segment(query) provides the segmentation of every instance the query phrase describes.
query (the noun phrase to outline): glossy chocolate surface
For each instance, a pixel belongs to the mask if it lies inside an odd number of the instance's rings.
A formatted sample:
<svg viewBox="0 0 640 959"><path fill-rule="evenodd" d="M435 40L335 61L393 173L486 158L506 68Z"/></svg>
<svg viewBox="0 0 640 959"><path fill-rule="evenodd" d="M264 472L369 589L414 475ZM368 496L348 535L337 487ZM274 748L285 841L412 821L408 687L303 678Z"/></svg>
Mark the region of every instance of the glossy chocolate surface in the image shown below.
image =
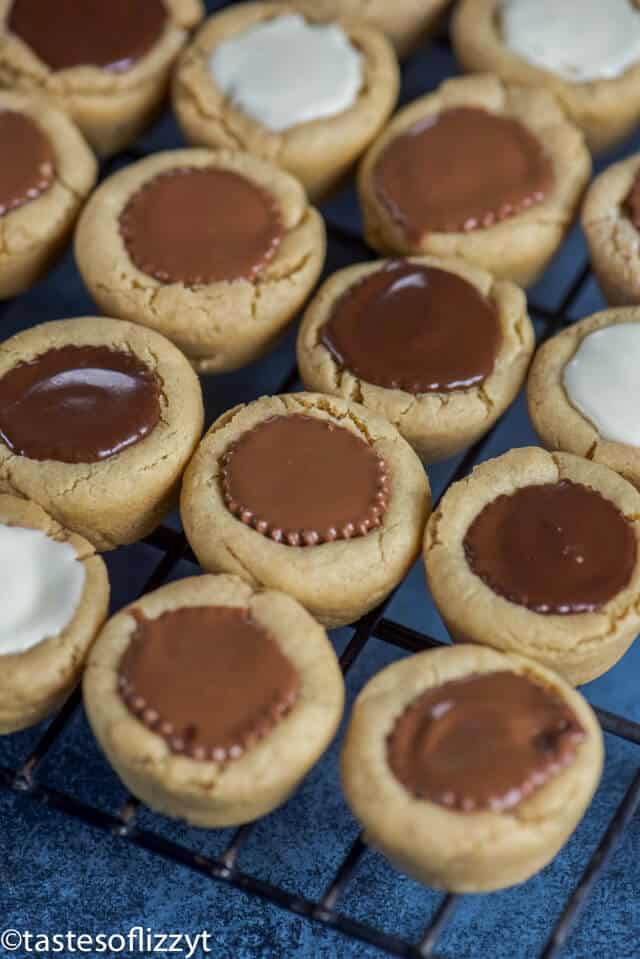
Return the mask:
<svg viewBox="0 0 640 959"><path fill-rule="evenodd" d="M119 690L128 708L155 732L164 737L173 752L186 754L194 759L221 761L236 758L265 736L296 701L300 685L298 672L268 631L251 619L246 608L204 606L183 608L165 612L155 619L149 619L138 610L134 611L138 627L119 665Z"/></svg>
<svg viewBox="0 0 640 959"><path fill-rule="evenodd" d="M389 483L386 464L370 445L352 432L331 422L300 414L271 417L245 433L229 449L222 460L221 483L227 508L246 524L277 542L292 546L313 546L319 543L360 536L381 525L389 494Z"/></svg>
<svg viewBox="0 0 640 959"><path fill-rule="evenodd" d="M18 363L0 378L0 437L14 453L37 460L54 460L67 463L93 463L109 458L137 443L152 432L160 418L160 385L153 372L136 355L102 346L69 346L47 350L29 362Z"/></svg>
<svg viewBox="0 0 640 959"><path fill-rule="evenodd" d="M0 216L20 207L35 199L49 189L55 178L55 154L51 142L40 128L29 116L16 111L0 109Z"/></svg>
<svg viewBox="0 0 640 959"><path fill-rule="evenodd" d="M373 173L375 188L379 198L410 240L417 242L426 234L470 231L494 225L543 201L553 185L552 165L542 145L524 125L514 118L494 114L477 107L458 107L427 117L391 141L378 160Z"/></svg>
<svg viewBox="0 0 640 959"><path fill-rule="evenodd" d="M143 272L165 283L201 284L243 278L251 280L256 277L275 254L284 232L281 217L274 198L250 180L232 171L214 167L202 168L184 167L165 172L146 183L130 200L120 216L121 234L133 263Z"/></svg>
<svg viewBox="0 0 640 959"><path fill-rule="evenodd" d="M501 336L496 308L474 286L453 273L398 260L366 276L343 294L337 302L322 332L322 341L339 365L367 382L386 388L405 390L412 393L445 392L464 389L481 384L493 370Z"/></svg>
<svg viewBox="0 0 640 959"><path fill-rule="evenodd" d="M51 70L60 70L80 66L95 66L115 72L125 71L131 68L155 46L162 36L167 20L167 10L162 0L54 0L13 0L8 19L8 26Z"/></svg>
<svg viewBox="0 0 640 959"><path fill-rule="evenodd" d="M636 540L632 527L616 506L597 492L582 485L565 480L556 483L526 486L511 495L499 496L482 510L470 526L464 540L465 553L471 569L495 592L512 602L542 614L567 614L592 612L603 606L628 585L636 563Z"/></svg>
<svg viewBox="0 0 640 959"><path fill-rule="evenodd" d="M553 691L522 675L502 670L501 672L474 675L429 689L415 700L398 719L388 739L388 762L396 778L413 796L462 812L486 811L500 812L512 809L574 761L577 747L585 737L585 732L570 707Z"/></svg>

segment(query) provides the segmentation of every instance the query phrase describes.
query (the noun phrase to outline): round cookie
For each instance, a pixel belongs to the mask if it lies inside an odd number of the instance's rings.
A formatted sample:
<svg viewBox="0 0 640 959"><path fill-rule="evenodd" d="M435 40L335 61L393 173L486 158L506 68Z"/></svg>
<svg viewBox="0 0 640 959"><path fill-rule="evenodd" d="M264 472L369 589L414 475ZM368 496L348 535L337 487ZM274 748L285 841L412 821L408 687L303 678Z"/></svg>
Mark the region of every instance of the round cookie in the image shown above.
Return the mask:
<svg viewBox="0 0 640 959"><path fill-rule="evenodd" d="M403 579L417 556L430 502L428 481L418 458L393 426L357 403L311 392L262 398L224 413L208 430L185 474L181 498L181 513L186 534L202 566L207 570L235 573L254 585L282 590L301 602L322 624L332 627L352 622L374 607Z"/></svg>
<svg viewBox="0 0 640 959"><path fill-rule="evenodd" d="M66 699L79 679L89 648L107 615L109 596L109 581L104 563L87 541L63 528L34 503L11 496L0 495L0 566L3 589L2 615L0 621L0 735L21 730L46 718Z"/></svg>
<svg viewBox="0 0 640 959"><path fill-rule="evenodd" d="M201 0L109 0L107 8L102 0L59 0L54 4L40 0L0 0L0 86L38 95L71 116L93 147L101 154L116 152L134 140L154 116L164 97L173 63L188 38L188 30L200 20L204 11Z"/></svg>
<svg viewBox="0 0 640 959"><path fill-rule="evenodd" d="M640 307L627 307L600 312L569 327L543 345L535 356L528 383L529 414L535 429L545 446L579 455L610 467L640 489L640 434L638 430L637 408L640 401Z"/></svg>
<svg viewBox="0 0 640 959"><path fill-rule="evenodd" d="M422 652L392 664L369 681L355 702L342 756L342 779L348 802L365 829L366 839L406 873L433 887L460 893L489 891L518 884L542 869L560 850L580 821L598 784L603 763L602 735L596 718L584 698L550 670L524 657L471 645Z"/></svg>
<svg viewBox="0 0 640 959"><path fill-rule="evenodd" d="M207 828L247 823L268 813L283 802L325 750L337 730L343 711L344 684L336 656L325 632L295 600L279 592L257 590L235 576L202 576L177 581L143 597L113 617L102 631L89 660L84 679L84 704L94 733L116 772L133 794L158 811Z"/></svg>
<svg viewBox="0 0 640 959"><path fill-rule="evenodd" d="M582 226L590 251L592 266L603 294L611 307L640 304L640 154L636 154L609 167L594 180L587 191L582 210Z"/></svg>
<svg viewBox="0 0 640 959"><path fill-rule="evenodd" d="M97 171L95 159L79 132L68 118L42 101L23 94L0 90L0 141L2 145L2 163L0 167L0 227L3 242L0 252L0 300L19 294L31 286L44 273L63 247L83 202L95 182Z"/></svg>
<svg viewBox="0 0 640 959"><path fill-rule="evenodd" d="M535 342L523 292L512 283L495 280L489 273L458 260L416 256L408 260L380 261L348 267L334 274L323 285L307 309L298 335L298 364L305 387L357 401L392 422L425 462L439 461L460 451L486 432L513 400L524 380Z"/></svg>
<svg viewBox="0 0 640 959"><path fill-rule="evenodd" d="M471 73L491 71L507 83L525 84L550 90L557 96L571 119L584 133L590 148L595 151L607 149L628 135L640 119L640 12L631 0L545 0L461 0L453 19L452 36L456 56L465 70Z"/></svg>
<svg viewBox="0 0 640 959"><path fill-rule="evenodd" d="M358 185L366 241L381 254L421 254L462 258L502 278L526 287L534 281L556 251L568 229L592 167L582 134L567 120L558 102L547 91L505 86L495 76L479 75L446 80L436 91L416 100L399 112L368 151L360 167Z"/></svg>
<svg viewBox="0 0 640 959"><path fill-rule="evenodd" d="M312 199L326 195L339 184L360 154L379 133L394 107L399 89L398 66L390 43L379 31L361 21L339 20L328 23L310 7L299 8L295 4L254 2L235 5L207 20L179 61L173 85L174 108L186 139L195 145L242 149L278 164L300 179Z"/></svg>
<svg viewBox="0 0 640 959"><path fill-rule="evenodd" d="M284 171L247 153L197 149L160 152L125 168L105 181L91 198L79 222L75 240L76 260L89 290L102 311L158 330L179 345L199 372L219 372L240 367L261 355L303 305L322 269L325 253L325 228L319 213L308 204L302 185Z"/></svg>
<svg viewBox="0 0 640 959"><path fill-rule="evenodd" d="M34 500L62 525L86 538L101 551L145 537L160 521L174 503L181 474L199 440L203 425L203 407L199 381L183 355L159 334L123 321L87 317L41 324L7 339L0 347L0 491Z"/></svg>
<svg viewBox="0 0 640 959"><path fill-rule="evenodd" d="M401 58L407 57L422 41L426 40L438 23L444 11L449 4L449 0L395 0L391 3L387 0L310 0L309 7L319 16L327 20L342 17L346 17L365 21L385 33L395 48L397 55Z"/></svg>
<svg viewBox="0 0 640 959"><path fill-rule="evenodd" d="M450 488L429 521L425 535L424 556L427 579L433 598L453 639L460 642L475 642L528 656L559 672L572 685L584 684L607 671L622 657L640 631L640 611L636 602L640 585L640 493L609 468L565 453L550 453L538 448L517 449L477 466L471 475Z"/></svg>

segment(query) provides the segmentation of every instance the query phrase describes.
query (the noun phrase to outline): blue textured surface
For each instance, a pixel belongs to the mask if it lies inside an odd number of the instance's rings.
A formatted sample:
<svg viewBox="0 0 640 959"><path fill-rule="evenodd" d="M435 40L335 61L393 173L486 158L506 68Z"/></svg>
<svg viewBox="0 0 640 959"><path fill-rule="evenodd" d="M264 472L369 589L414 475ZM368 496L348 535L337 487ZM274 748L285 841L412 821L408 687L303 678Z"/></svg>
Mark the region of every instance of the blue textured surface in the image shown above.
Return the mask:
<svg viewBox="0 0 640 959"><path fill-rule="evenodd" d="M24 797L0 790L0 926L41 932L123 933L138 924L160 932L209 930L216 959L277 959L295 956L311 959L382 956L378 950L351 940L75 822ZM590 811L566 848L542 874L513 891L464 899L438 946L445 956L525 959L537 955L640 763L639 749L607 736L607 760L603 780ZM240 856L239 868L303 896L319 897L359 831L340 793L337 763L341 733L336 743L290 801L256 826ZM568 959L583 959L588 955L612 959L637 959L640 954L640 913L637 902L640 873L640 820L635 816L562 954ZM339 905L344 913L411 940L417 939L442 897L404 877L372 851L366 851ZM39 770L38 779L101 809L116 812L126 793L100 754L80 709ZM39 287L5 307L1 316L3 337L34 323L94 311L69 254ZM267 359L235 374L210 378L204 382L208 422L232 404L274 391L293 363L295 333L293 329ZM584 689L591 702L639 720L640 644L607 675ZM586 263L585 243L576 227L530 298L543 309L557 309ZM394 598L387 614L403 624L444 639L445 632L426 590L422 570L417 566ZM115 610L135 596L158 561L159 553L142 543L108 556ZM444 44L423 49L405 68L403 95L405 101L431 89L456 68ZM143 808L137 823L208 856L221 853L229 839L229 831L201 831L164 819ZM522 396L505 416L482 455L486 457L535 441ZM370 676L402 653L371 639L348 677L349 702ZM350 188L325 208L327 219L356 238L360 221L354 192ZM0 739L0 766L15 767L25 758L42 732L41 728ZM181 145L180 138L172 118L165 117L140 141L145 151ZM596 284L588 277L569 305L569 315L576 319L604 306ZM347 239L332 241L326 273L354 260L354 246ZM436 494L450 478L458 461L429 468L430 478ZM345 629L334 636L339 652L351 634ZM176 574L190 575L194 568L183 562Z"/></svg>

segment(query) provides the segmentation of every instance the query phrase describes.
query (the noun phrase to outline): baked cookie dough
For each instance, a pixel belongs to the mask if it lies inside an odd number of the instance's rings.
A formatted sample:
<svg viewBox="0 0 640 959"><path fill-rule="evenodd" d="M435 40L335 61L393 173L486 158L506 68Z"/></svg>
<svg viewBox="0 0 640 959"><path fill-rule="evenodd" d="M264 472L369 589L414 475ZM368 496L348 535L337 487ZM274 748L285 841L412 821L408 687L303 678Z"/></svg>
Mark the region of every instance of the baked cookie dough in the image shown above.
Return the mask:
<svg viewBox="0 0 640 959"><path fill-rule="evenodd" d="M359 20L339 20L327 23L313 6L301 8L292 3L239 3L208 19L180 59L174 80L173 97L175 110L186 139L192 144L245 150L277 164L299 178L313 200L325 195L337 186L361 153L378 134L395 106L399 85L398 66L390 43L378 30Z"/></svg>
<svg viewBox="0 0 640 959"><path fill-rule="evenodd" d="M298 336L298 364L305 387L359 402L392 422L425 462L439 461L460 451L486 432L513 400L524 380L535 342L523 292L512 283L495 280L489 273L458 260L416 256L408 260L380 261L348 267L334 274L323 285L307 309Z"/></svg>
<svg viewBox="0 0 640 959"><path fill-rule="evenodd" d="M100 153L116 152L135 139L150 121L163 100L174 61L188 38L188 30L200 20L204 11L201 0L107 0L61 0L0 0L0 86L40 96L71 116L94 148Z"/></svg>
<svg viewBox="0 0 640 959"><path fill-rule="evenodd" d="M370 148L361 164L358 181L365 236L369 245L382 254L424 254L465 259L501 278L526 286L536 279L558 248L572 220L592 166L582 135L567 119L559 103L548 91L506 86L490 75L448 79L433 93L420 98L399 112Z"/></svg>
<svg viewBox="0 0 640 959"><path fill-rule="evenodd" d="M640 304L640 153L609 167L593 181L586 194L582 212L582 225L589 248L592 266L603 294L611 306L620 306Z"/></svg>
<svg viewBox="0 0 640 959"><path fill-rule="evenodd" d="M310 392L262 398L224 413L205 436L185 474L181 498L181 514L186 535L202 566L209 571L236 573L252 585L282 590L301 602L321 624L333 627L352 622L376 606L403 579L417 556L430 504L429 484L419 459L393 426L358 403Z"/></svg>
<svg viewBox="0 0 640 959"><path fill-rule="evenodd" d="M385 33L393 45L398 56L402 58L407 57L422 41L426 40L439 21L443 12L449 4L448 0L369 0L307 0L308 6L326 20L344 17L365 21Z"/></svg>
<svg viewBox="0 0 640 959"><path fill-rule="evenodd" d="M88 317L45 323L17 334L0 345L0 493L9 493L35 501L59 523L88 540L100 551L143 538L158 524L174 503L181 474L200 438L203 425L203 405L198 379L183 355L159 334L128 323L103 317Z"/></svg>
<svg viewBox="0 0 640 959"><path fill-rule="evenodd" d="M543 345L537 354L531 369L528 385L529 413L535 429L545 446L573 453L610 467L640 489L640 432L637 412L640 399L640 306L603 311L569 327Z"/></svg>
<svg viewBox="0 0 640 959"><path fill-rule="evenodd" d="M453 639L460 642L475 642L528 656L554 669L574 686L585 683L607 671L622 657L640 631L640 612L637 601L640 584L640 492L609 468L565 453L549 453L536 447L513 450L476 468L471 475L450 488L429 521L425 536L424 555L427 578L432 596Z"/></svg>
<svg viewBox="0 0 640 959"><path fill-rule="evenodd" d="M143 597L112 618L99 636L84 675L84 702L91 726L108 759L129 790L155 810L204 827L230 826L258 819L283 802L325 750L336 732L343 710L344 684L336 656L325 632L293 598L274 591L255 589L235 576L202 576L177 581Z"/></svg>
<svg viewBox="0 0 640 959"><path fill-rule="evenodd" d="M508 83L526 84L552 91L558 98L572 120L584 133L591 150L598 151L607 149L628 135L640 119L640 9L630 0L461 0L453 19L452 36L456 56L467 72L491 71Z"/></svg>
<svg viewBox="0 0 640 959"><path fill-rule="evenodd" d="M31 286L46 270L64 245L82 204L95 182L97 170L95 159L79 132L68 118L42 101L27 95L0 90L0 142L2 146L2 159L0 166L0 300L19 294Z"/></svg>
<svg viewBox="0 0 640 959"><path fill-rule="evenodd" d="M161 152L129 166L107 179L90 199L78 225L75 242L76 260L89 290L102 311L158 330L178 345L200 373L219 372L240 367L261 355L302 307L322 270L325 253L325 228L319 213L308 204L303 187L291 176L268 162L238 151L193 149Z"/></svg>
<svg viewBox="0 0 640 959"><path fill-rule="evenodd" d="M594 714L584 698L550 670L521 656L469 645L423 652L395 663L376 675L363 689L354 706L342 756L342 778L348 802L365 829L365 838L401 869L426 884L458 893L491 891L521 883L544 867L560 850L579 823L598 784L603 763L602 733Z"/></svg>
<svg viewBox="0 0 640 959"><path fill-rule="evenodd" d="M67 698L80 676L88 650L107 615L109 595L109 583L105 565L87 541L63 528L34 503L11 496L0 495L0 579L3 593L2 612L0 619L0 735L21 730L46 718Z"/></svg>

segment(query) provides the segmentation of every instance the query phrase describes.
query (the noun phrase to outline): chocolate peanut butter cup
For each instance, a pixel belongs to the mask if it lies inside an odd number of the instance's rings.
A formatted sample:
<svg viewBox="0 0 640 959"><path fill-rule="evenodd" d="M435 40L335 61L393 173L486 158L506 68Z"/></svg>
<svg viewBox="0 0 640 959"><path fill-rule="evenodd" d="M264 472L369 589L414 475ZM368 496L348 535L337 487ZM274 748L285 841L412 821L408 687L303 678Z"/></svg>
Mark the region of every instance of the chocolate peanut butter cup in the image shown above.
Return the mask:
<svg viewBox="0 0 640 959"><path fill-rule="evenodd" d="M531 447L516 449L478 465L470 476L450 487L428 525L424 542L424 560L429 589L452 639L462 643L473 642L532 658L550 667L575 686L593 680L611 668L624 654L640 631L640 611L636 605L640 582L640 493L627 481L607 467L586 458Z"/></svg>
<svg viewBox="0 0 640 959"><path fill-rule="evenodd" d="M426 233L471 232L507 219L543 201L553 184L552 166L540 141L518 120L463 105L426 118L391 141L376 164L374 178L379 197L391 214L413 240L418 240Z"/></svg>
<svg viewBox="0 0 640 959"><path fill-rule="evenodd" d="M344 703L344 684L337 657L324 629L290 595L250 585L234 575L201 575L174 582L146 595L113 617L97 639L84 675L83 696L89 721L101 747L128 789L155 810L206 828L244 824L263 816L285 801L330 743L340 722Z"/></svg>
<svg viewBox="0 0 640 959"><path fill-rule="evenodd" d="M484 508L471 525L464 539L465 554L473 571L496 593L537 613L561 615L592 612L600 608L627 587L637 561L637 545L633 529L619 510L599 493L583 485L564 480L558 483L527 486L510 495L500 496Z"/></svg>
<svg viewBox="0 0 640 959"><path fill-rule="evenodd" d="M488 271L496 277L526 287L535 282L561 244L575 214L591 172L591 158L581 133L569 122L560 102L545 90L503 84L496 75L487 74L447 79L435 90L401 109L368 151L359 169L358 184L365 238L382 256L419 254L459 258Z"/></svg>
<svg viewBox="0 0 640 959"><path fill-rule="evenodd" d="M94 66L115 72L128 70L154 47L163 33L167 19L167 10L162 0L58 0L55 4L41 0L13 0L8 20L8 28L33 50L36 55L53 70L62 70L79 66Z"/></svg>
<svg viewBox="0 0 640 959"><path fill-rule="evenodd" d="M179 503L185 532L203 569L233 573L265 588L288 592L325 626L350 624L376 606L405 576L418 554L430 505L429 481L417 456L391 423L359 404L316 393L304 392L262 398L223 414L204 437L185 474Z"/></svg>
<svg viewBox="0 0 640 959"><path fill-rule="evenodd" d="M640 172L636 176L632 189L625 201L625 207L629 217L637 230L640 230Z"/></svg>
<svg viewBox="0 0 640 959"><path fill-rule="evenodd" d="M220 762L238 757L270 731L274 725L294 704L299 691L300 679L294 666L282 652L269 632L253 620L245 608L202 606L167 611L157 618L149 619L139 610L132 611L137 623L135 634L120 663L119 686L122 697L131 711L166 740L172 752L184 753L195 759Z"/></svg>
<svg viewBox="0 0 640 959"><path fill-rule="evenodd" d="M174 504L181 475L201 435L204 414L199 380L185 357L161 335L132 324L102 316L68 319L35 326L8 339L0 351L0 490L34 501L63 526L84 537L99 551L140 540L150 533Z"/></svg>
<svg viewBox="0 0 640 959"><path fill-rule="evenodd" d="M35 199L48 190L54 181L56 169L55 154L51 142L40 127L26 114L0 107L0 142L2 146L2 161L0 165L0 216L20 207Z"/></svg>
<svg viewBox="0 0 640 959"><path fill-rule="evenodd" d="M274 198L254 182L232 170L215 167L180 167L159 174L132 196L119 217L120 230L129 255L139 270L163 282L196 285L243 278L253 280L274 256L284 233L282 219Z"/></svg>
<svg viewBox="0 0 640 959"><path fill-rule="evenodd" d="M103 346L81 346L69 345L48 350L31 360L17 364L0 377L0 437L13 453L36 460L55 460L65 463L94 463L111 457L139 442L152 432L160 419L160 383L150 369L135 355Z"/></svg>
<svg viewBox="0 0 640 959"><path fill-rule="evenodd" d="M365 535L381 525L389 496L389 480L386 462L365 441L350 431L331 422L300 414L269 418L245 434L227 450L222 460L222 488L227 508L246 524L277 542L292 546L307 546Z"/></svg>
<svg viewBox="0 0 640 959"><path fill-rule="evenodd" d="M350 807L364 828L367 842L387 856L399 869L432 887L459 893L497 890L521 883L546 866L565 844L580 821L599 782L603 761L602 733L597 718L584 698L551 670L530 659L473 644L440 647L399 660L377 674L363 687L352 709L341 759L342 781ZM460 606L474 602L459 594Z"/></svg>
<svg viewBox="0 0 640 959"><path fill-rule="evenodd" d="M471 676L429 689L409 705L396 723L388 739L388 761L395 776L412 795L465 813L489 809L496 812L513 809L572 762L585 733L572 710L554 693L523 675L505 671Z"/></svg>
<svg viewBox="0 0 640 959"><path fill-rule="evenodd" d="M400 389L416 394L428 392L447 392L466 389L481 384L493 370L501 337L500 325L495 307L478 289L459 275L435 268L405 261L393 261L378 271L367 275L344 293L336 303L322 333L322 341L332 354L340 367L349 369L355 376L388 389Z"/></svg>

